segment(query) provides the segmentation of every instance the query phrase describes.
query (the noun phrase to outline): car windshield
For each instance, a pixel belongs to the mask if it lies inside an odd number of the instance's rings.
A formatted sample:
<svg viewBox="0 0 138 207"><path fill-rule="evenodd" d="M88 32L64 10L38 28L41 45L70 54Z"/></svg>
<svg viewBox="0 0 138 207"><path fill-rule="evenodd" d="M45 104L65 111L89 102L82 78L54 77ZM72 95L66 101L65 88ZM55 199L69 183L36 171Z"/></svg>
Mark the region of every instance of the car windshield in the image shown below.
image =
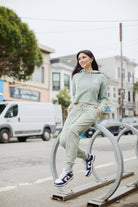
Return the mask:
<svg viewBox="0 0 138 207"><path fill-rule="evenodd" d="M115 119L102 119L104 120L100 120L96 123L104 125L108 123L115 123L119 121Z"/></svg>
<svg viewBox="0 0 138 207"><path fill-rule="evenodd" d="M127 118L124 118L120 120L121 122L126 123L132 123L136 120L132 117L130 118L131 117Z"/></svg>
<svg viewBox="0 0 138 207"><path fill-rule="evenodd" d="M0 104L0 114L1 114L7 105L8 104Z"/></svg>

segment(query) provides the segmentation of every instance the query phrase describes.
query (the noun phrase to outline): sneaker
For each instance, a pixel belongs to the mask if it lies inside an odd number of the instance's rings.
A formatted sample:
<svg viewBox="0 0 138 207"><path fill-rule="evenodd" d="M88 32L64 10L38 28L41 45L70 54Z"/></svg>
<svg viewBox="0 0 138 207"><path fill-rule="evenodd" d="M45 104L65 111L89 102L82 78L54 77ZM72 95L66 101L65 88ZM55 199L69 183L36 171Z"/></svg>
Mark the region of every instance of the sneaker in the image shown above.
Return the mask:
<svg viewBox="0 0 138 207"><path fill-rule="evenodd" d="M93 155L89 153L88 155L88 159L86 161L86 171L85 176L89 177L91 175L92 171L92 165L95 159L95 155L94 157Z"/></svg>
<svg viewBox="0 0 138 207"><path fill-rule="evenodd" d="M56 179L54 183L57 188L59 186L60 187L64 186L68 183L73 179L73 173L71 172L69 172L65 169L64 168L59 178Z"/></svg>

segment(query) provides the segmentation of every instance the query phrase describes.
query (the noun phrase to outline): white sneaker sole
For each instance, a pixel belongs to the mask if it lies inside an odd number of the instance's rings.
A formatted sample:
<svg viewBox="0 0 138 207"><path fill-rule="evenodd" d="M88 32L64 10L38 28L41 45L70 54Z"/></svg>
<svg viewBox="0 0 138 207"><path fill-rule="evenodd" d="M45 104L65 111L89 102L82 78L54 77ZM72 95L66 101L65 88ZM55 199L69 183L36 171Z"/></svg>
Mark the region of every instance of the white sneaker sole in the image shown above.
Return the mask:
<svg viewBox="0 0 138 207"><path fill-rule="evenodd" d="M63 187L68 184L72 179L73 181L73 177L71 177L66 183L60 184L53 184L57 187Z"/></svg>

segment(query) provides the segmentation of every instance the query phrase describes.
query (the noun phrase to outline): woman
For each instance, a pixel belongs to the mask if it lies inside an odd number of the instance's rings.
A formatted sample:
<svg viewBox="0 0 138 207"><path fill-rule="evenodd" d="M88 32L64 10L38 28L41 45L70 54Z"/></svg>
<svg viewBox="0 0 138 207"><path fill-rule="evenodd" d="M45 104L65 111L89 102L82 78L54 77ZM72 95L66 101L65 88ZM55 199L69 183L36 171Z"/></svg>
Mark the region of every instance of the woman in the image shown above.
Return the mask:
<svg viewBox="0 0 138 207"><path fill-rule="evenodd" d="M88 128L94 124L99 116L100 113L104 112L105 108L106 108L108 99L107 100L106 80L103 74L100 73L94 55L88 50L82 50L77 55L77 64L72 74L73 78L73 100L71 104L68 109L69 113L60 136L60 144L65 148L66 152L65 167L62 172L59 178L55 180L55 186L63 186L73 179L73 174L72 169L75 162L76 157L83 159L86 163L86 172L85 176L90 176L92 172L92 164L94 160L94 157L91 153L87 154L79 148L80 135L85 132Z"/></svg>

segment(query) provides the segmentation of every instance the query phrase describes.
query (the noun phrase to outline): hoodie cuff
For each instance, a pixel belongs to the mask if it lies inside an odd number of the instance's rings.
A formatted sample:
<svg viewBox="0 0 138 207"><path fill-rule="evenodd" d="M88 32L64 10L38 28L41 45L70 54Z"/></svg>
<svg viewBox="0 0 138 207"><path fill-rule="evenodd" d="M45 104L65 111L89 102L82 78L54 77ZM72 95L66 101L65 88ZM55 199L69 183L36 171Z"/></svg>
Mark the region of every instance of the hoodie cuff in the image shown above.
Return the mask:
<svg viewBox="0 0 138 207"><path fill-rule="evenodd" d="M73 108L73 103L71 103L68 107L69 109L69 107Z"/></svg>

